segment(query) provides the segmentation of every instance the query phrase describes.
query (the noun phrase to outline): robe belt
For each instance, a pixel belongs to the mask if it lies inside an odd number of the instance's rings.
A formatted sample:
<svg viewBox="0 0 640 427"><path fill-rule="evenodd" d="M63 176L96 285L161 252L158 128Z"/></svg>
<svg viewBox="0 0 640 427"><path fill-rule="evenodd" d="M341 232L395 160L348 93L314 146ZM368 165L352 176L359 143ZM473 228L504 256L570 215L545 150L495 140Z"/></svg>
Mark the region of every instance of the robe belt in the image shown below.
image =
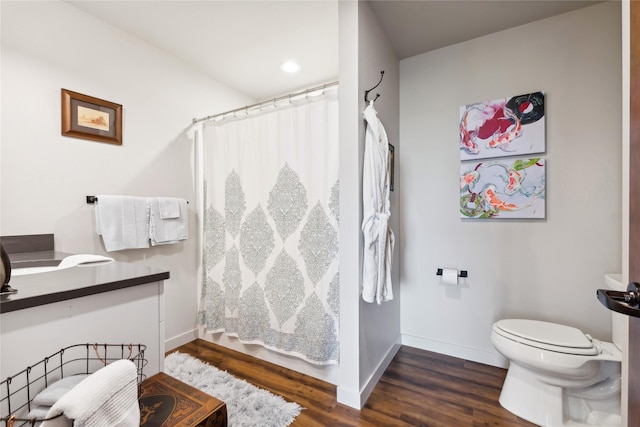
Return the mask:
<svg viewBox="0 0 640 427"><path fill-rule="evenodd" d="M376 301L379 303L385 299L386 289L386 280L387 276L386 272L387 264L387 250L388 228L388 222L390 217L390 213L377 212L375 215L379 221L379 225L378 230L379 230L378 241L378 282L376 288Z"/></svg>
<svg viewBox="0 0 640 427"><path fill-rule="evenodd" d="M378 303L384 300L385 294L385 285L387 276L386 272L387 264L388 225L390 213L382 212L375 212L366 219L363 223L363 232L370 224L371 236L371 243L378 239L376 251L377 253L377 282L375 285L376 293L375 298Z"/></svg>

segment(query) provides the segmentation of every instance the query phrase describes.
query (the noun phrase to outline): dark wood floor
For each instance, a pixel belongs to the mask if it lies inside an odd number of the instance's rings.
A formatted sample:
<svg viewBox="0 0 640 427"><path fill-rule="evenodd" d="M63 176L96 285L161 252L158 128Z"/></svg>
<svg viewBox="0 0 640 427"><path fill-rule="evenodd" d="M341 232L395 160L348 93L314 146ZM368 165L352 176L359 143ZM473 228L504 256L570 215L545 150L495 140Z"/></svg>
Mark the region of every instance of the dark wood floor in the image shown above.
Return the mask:
<svg viewBox="0 0 640 427"><path fill-rule="evenodd" d="M269 390L301 405L304 409L291 426L321 426L414 427L418 426L441 427L468 427L485 426L530 427L534 425L518 418L501 407L497 401L506 371L501 369L409 347L403 345L375 388L363 409L359 411L336 402L336 386L202 340L197 340L175 349L183 353L187 353L264 389Z"/></svg>

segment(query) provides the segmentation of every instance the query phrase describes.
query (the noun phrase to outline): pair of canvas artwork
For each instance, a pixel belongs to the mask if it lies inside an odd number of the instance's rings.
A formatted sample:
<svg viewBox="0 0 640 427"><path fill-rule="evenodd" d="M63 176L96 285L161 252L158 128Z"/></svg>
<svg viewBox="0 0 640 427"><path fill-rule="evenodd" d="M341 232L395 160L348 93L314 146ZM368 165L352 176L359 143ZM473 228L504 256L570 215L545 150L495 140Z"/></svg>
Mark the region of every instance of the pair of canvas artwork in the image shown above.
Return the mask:
<svg viewBox="0 0 640 427"><path fill-rule="evenodd" d="M460 212L461 218L545 218L545 158L530 155L545 153L545 108L544 95L541 91L517 96L472 104L460 107Z"/></svg>

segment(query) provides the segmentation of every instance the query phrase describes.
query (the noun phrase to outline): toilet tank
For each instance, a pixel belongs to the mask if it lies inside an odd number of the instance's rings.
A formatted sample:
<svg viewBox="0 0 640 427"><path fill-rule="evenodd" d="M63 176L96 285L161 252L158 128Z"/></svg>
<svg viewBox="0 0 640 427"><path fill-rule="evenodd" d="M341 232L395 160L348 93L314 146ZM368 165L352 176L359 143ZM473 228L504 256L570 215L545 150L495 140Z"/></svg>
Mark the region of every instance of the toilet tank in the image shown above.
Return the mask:
<svg viewBox="0 0 640 427"><path fill-rule="evenodd" d="M628 316L611 310L612 320L612 340L618 349L622 349L628 343L628 329L627 325L628 321ZM608 289L625 292L627 287L622 283L622 274L605 274L605 283Z"/></svg>

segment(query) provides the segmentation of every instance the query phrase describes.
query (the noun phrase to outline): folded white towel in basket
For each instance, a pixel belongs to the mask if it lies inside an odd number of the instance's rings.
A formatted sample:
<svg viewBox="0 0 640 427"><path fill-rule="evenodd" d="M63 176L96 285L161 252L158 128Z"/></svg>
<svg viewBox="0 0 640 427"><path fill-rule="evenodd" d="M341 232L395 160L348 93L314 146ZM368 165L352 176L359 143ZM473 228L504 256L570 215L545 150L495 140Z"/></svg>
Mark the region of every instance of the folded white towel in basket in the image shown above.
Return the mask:
<svg viewBox="0 0 640 427"><path fill-rule="evenodd" d="M96 224L97 234L102 236L106 251L110 252L119 250L149 247L148 218L149 214L148 199L142 197L120 196L99 195L96 207Z"/></svg>
<svg viewBox="0 0 640 427"><path fill-rule="evenodd" d="M188 239L188 218L187 203L186 199L177 198L173 200L178 204L178 213L180 214L175 217L163 217L162 208L168 198L162 198L165 200L161 202L161 198L151 198L150 203L149 228L149 238L153 246L158 245L174 243Z"/></svg>
<svg viewBox="0 0 640 427"><path fill-rule="evenodd" d="M75 387L79 383L89 376L89 374L79 374L62 378L52 383L34 397L32 403L37 406L46 406L51 407L65 394Z"/></svg>
<svg viewBox="0 0 640 427"><path fill-rule="evenodd" d="M73 427L138 427L140 422L140 413L138 403L137 370L133 362L123 359L112 363L90 375L61 397L48 412L47 418L62 414L64 415L51 421L42 422L41 427L56 427L71 426L68 420L73 420Z"/></svg>

